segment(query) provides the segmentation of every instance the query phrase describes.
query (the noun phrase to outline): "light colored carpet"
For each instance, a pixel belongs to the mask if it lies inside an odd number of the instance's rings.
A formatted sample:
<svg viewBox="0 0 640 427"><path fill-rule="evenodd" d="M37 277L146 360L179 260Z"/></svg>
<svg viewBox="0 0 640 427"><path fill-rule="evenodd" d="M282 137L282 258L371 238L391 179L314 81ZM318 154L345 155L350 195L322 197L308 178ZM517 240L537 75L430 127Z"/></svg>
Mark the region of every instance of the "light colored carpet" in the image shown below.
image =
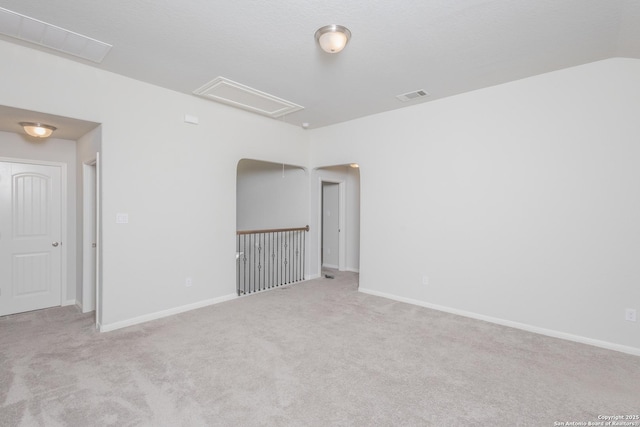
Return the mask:
<svg viewBox="0 0 640 427"><path fill-rule="evenodd" d="M640 413L640 358L611 351L542 336L358 293L356 274L339 273L334 280L319 279L247 297L109 333L94 332L92 315L82 315L70 306L0 318L0 425L7 426L349 426L554 426L554 422L597 421L599 415L636 414Z"/></svg>

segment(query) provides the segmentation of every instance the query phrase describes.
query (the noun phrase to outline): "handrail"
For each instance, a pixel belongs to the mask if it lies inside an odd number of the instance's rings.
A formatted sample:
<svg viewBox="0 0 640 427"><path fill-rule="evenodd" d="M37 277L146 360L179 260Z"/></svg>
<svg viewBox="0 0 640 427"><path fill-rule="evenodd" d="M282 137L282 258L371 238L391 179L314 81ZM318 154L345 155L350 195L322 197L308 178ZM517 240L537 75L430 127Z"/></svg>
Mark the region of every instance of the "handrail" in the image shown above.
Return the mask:
<svg viewBox="0 0 640 427"><path fill-rule="evenodd" d="M282 232L295 231L307 231L307 233L310 229L309 225L304 226L306 227L294 228L269 229L257 230L253 230L237 231L237 235L255 234L268 233Z"/></svg>

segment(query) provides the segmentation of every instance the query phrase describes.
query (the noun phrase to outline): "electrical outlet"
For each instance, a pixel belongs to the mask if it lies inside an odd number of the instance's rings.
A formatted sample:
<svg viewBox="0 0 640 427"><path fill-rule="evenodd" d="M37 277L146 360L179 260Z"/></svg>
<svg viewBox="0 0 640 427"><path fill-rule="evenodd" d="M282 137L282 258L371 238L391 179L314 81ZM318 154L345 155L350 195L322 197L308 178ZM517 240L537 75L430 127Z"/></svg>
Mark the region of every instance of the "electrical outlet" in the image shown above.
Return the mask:
<svg viewBox="0 0 640 427"><path fill-rule="evenodd" d="M116 223L119 224L127 224L129 221L128 213L117 213L116 216Z"/></svg>
<svg viewBox="0 0 640 427"><path fill-rule="evenodd" d="M633 322L636 322L637 320L637 314L635 309L633 309L627 308L625 311L625 320Z"/></svg>
<svg viewBox="0 0 640 427"><path fill-rule="evenodd" d="M191 277L187 277L185 280L185 287L191 287L193 284L192 278Z"/></svg>
<svg viewBox="0 0 640 427"><path fill-rule="evenodd" d="M422 278L422 285L428 286L429 284L429 277L427 275L423 275Z"/></svg>

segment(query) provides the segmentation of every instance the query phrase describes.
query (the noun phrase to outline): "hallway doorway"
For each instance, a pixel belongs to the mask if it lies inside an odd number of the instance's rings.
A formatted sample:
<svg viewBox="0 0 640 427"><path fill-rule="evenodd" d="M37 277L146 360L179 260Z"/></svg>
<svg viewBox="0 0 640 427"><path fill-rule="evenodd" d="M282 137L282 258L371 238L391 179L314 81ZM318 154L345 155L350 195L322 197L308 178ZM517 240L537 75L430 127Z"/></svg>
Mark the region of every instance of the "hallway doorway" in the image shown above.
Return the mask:
<svg viewBox="0 0 640 427"><path fill-rule="evenodd" d="M354 165L339 165L319 168L313 171L317 197L312 197L312 212L317 212L317 232L313 234L317 240L312 262L315 275L320 276L323 268L345 271L359 272L360 242L360 169Z"/></svg>
<svg viewBox="0 0 640 427"><path fill-rule="evenodd" d="M345 269L344 257L340 256L344 254L344 241L340 238L341 234L341 225L344 220L344 213L342 210L345 204L340 202L341 197L341 193L344 193L344 183L322 181L321 202L321 268L325 268L341 270Z"/></svg>

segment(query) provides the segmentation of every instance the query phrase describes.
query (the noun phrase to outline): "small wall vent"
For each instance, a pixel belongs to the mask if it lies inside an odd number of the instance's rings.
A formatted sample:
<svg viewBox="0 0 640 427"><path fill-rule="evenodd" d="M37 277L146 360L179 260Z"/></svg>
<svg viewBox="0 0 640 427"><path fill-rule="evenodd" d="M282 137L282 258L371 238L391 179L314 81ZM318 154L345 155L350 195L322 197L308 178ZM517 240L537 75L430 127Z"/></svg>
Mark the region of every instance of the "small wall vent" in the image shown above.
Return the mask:
<svg viewBox="0 0 640 427"><path fill-rule="evenodd" d="M222 77L217 78L197 89L193 93L208 99L267 116L275 118L303 109L304 107L249 87Z"/></svg>
<svg viewBox="0 0 640 427"><path fill-rule="evenodd" d="M395 96L399 99L399 100L405 102L413 100L424 97L429 96L429 93L423 90L419 90L411 92Z"/></svg>
<svg viewBox="0 0 640 427"><path fill-rule="evenodd" d="M113 45L111 45L85 36L3 8L0 8L0 33L5 35L36 44L95 62L100 64Z"/></svg>

